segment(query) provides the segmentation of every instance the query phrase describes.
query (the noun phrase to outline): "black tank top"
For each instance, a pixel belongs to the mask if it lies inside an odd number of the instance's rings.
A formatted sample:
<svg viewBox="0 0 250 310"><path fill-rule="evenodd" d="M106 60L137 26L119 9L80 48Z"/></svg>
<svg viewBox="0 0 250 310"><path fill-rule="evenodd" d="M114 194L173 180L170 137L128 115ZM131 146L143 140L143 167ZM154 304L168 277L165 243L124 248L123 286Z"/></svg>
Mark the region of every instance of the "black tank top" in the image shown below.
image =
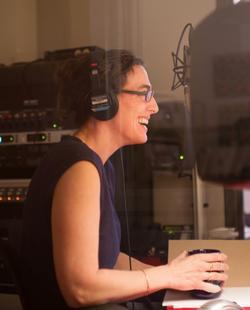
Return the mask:
<svg viewBox="0 0 250 310"><path fill-rule="evenodd" d="M61 294L56 280L52 254L51 214L52 200L54 189L59 179L65 171L75 163L79 161L89 161L94 164L99 173L101 185L100 209L99 246L99 268L113 268L120 251L120 244L121 232L120 225L114 205L115 176L113 166L109 160L103 167L100 157L78 138L70 136L65 136L62 141L53 147L46 156L33 176L29 189L24 210L23 232L21 256L22 274L25 290L25 294L31 302L31 308L37 310L41 309L45 310L54 309L70 309L65 303ZM79 244L79 247L84 247L84 244Z"/></svg>

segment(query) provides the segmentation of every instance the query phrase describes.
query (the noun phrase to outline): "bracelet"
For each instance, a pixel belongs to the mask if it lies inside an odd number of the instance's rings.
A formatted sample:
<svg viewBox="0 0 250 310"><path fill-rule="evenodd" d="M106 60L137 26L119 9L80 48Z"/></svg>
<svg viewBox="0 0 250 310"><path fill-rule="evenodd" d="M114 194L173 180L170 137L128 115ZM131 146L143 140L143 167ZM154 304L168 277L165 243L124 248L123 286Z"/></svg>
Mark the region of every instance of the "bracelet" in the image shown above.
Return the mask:
<svg viewBox="0 0 250 310"><path fill-rule="evenodd" d="M148 276L145 270L141 269L141 270L143 273L145 277L147 286L147 293L151 292L150 291L149 281Z"/></svg>

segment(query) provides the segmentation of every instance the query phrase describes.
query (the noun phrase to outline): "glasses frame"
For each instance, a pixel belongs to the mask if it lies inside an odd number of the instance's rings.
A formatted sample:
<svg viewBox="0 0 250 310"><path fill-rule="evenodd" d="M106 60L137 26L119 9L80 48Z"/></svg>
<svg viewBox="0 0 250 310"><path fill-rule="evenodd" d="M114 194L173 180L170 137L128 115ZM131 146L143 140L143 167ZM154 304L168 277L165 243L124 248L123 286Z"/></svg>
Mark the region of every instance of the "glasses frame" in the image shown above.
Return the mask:
<svg viewBox="0 0 250 310"><path fill-rule="evenodd" d="M130 90L126 89L122 89L121 92L129 94L132 94L140 96L144 96L146 102L151 102L149 101L153 98L154 94L154 90L150 88L150 89L143 91Z"/></svg>

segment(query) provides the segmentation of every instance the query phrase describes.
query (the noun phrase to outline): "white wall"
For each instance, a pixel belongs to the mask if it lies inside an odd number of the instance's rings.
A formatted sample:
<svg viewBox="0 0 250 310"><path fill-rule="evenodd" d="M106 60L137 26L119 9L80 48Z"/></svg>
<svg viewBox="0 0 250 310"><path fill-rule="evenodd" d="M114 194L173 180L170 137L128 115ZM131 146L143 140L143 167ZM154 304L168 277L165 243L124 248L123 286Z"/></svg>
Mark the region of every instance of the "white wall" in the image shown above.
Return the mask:
<svg viewBox="0 0 250 310"><path fill-rule="evenodd" d="M90 44L89 35L89 0L37 0L37 18L38 30L37 35L39 56L43 57L45 51L51 51L59 49L71 48L75 47L86 46Z"/></svg>
<svg viewBox="0 0 250 310"><path fill-rule="evenodd" d="M0 58L0 63L5 64L10 64L14 62L27 61L31 61L37 57L37 36L36 1L32 0L0 0L0 37L1 41Z"/></svg>
<svg viewBox="0 0 250 310"><path fill-rule="evenodd" d="M15 62L26 61L31 61L44 56L45 51L68 48L79 46L85 46L90 44L89 35L89 0L0 0L0 37L1 41L0 58L0 63L5 64L11 64Z"/></svg>
<svg viewBox="0 0 250 310"><path fill-rule="evenodd" d="M140 15L142 14L140 6L140 0L107 0L103 1L95 0L90 0L90 41L92 45L97 45L107 49L114 48L123 48L130 49L138 55L141 51L143 39L141 35L142 19Z"/></svg>

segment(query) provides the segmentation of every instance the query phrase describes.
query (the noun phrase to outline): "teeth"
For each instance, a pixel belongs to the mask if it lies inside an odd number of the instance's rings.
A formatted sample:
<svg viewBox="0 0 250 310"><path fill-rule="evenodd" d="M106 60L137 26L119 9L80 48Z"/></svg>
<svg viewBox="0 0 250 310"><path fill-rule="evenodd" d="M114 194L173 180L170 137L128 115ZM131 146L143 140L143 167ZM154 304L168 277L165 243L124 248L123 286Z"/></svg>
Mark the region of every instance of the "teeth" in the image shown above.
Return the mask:
<svg viewBox="0 0 250 310"><path fill-rule="evenodd" d="M139 119L139 123L143 125L148 125L148 119L142 117L140 118Z"/></svg>

